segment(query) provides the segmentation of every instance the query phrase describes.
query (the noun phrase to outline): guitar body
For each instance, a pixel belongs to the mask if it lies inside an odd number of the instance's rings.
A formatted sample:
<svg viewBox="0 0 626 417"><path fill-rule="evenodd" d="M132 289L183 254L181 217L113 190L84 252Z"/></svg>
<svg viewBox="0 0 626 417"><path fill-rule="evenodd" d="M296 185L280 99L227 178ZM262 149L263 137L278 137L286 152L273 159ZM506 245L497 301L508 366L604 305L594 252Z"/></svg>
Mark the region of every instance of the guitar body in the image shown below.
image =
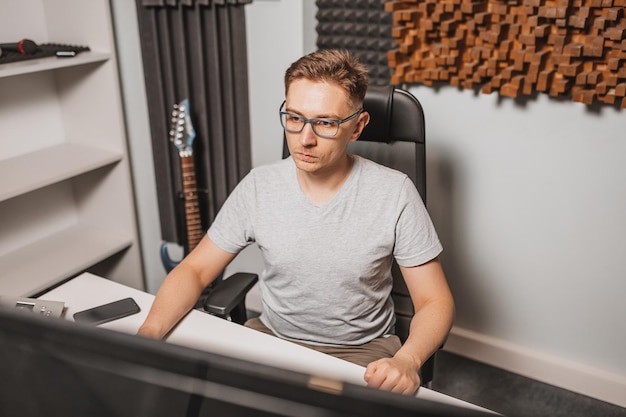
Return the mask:
<svg viewBox="0 0 626 417"><path fill-rule="evenodd" d="M195 131L192 125L189 111L188 100L186 99L179 104L173 105L170 135L170 140L177 149L181 163L181 168L186 226L186 243L184 246L184 256L193 250L202 239L203 233L198 200L197 187L193 149L192 145L195 138ZM167 243L163 243L160 252L162 264L168 274L180 261L175 261L170 258L167 247Z"/></svg>
<svg viewBox="0 0 626 417"><path fill-rule="evenodd" d="M160 255L162 264L166 272L167 273L168 273L177 266L180 261L180 260L176 261L170 258L168 251L168 244L164 242L161 246L160 251Z"/></svg>

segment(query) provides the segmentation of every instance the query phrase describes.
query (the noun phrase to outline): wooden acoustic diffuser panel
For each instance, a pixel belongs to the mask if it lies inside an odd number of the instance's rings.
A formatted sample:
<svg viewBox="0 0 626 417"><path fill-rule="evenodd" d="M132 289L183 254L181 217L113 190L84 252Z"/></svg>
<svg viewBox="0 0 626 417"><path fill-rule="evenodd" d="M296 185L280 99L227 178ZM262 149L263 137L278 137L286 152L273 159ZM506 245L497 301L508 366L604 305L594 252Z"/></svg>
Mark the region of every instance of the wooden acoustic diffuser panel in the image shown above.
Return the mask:
<svg viewBox="0 0 626 417"><path fill-rule="evenodd" d="M626 108L626 0L562 0L550 1L538 0L482 1L460 0L388 1L384 8L393 15L392 35L399 47L388 53L389 66L393 69L392 84L421 83L427 85L442 82L468 89L481 88L483 93L499 92L502 96L515 97L541 92L554 96L571 97L574 101L589 104L600 102Z"/></svg>

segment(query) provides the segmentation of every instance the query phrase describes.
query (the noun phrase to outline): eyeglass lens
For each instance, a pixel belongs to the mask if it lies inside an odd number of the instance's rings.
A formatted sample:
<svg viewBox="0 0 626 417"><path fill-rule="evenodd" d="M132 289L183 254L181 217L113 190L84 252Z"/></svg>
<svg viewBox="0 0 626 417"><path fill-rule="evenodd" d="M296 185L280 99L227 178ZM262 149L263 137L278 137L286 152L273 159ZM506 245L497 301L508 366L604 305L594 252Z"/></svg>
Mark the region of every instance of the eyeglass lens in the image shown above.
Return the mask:
<svg viewBox="0 0 626 417"><path fill-rule="evenodd" d="M281 112L281 122L285 130L292 133L299 133L303 130L306 123L310 123L311 127L316 135L324 137L332 137L336 135L339 129L340 122L329 119L305 119L304 117L294 114Z"/></svg>

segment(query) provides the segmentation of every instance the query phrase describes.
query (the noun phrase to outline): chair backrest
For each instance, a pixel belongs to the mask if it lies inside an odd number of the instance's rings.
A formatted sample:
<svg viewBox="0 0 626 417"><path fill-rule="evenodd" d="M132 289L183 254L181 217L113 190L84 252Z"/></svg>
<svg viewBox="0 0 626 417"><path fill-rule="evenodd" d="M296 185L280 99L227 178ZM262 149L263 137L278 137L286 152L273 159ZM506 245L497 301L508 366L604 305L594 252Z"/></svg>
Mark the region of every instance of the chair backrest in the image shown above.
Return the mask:
<svg viewBox="0 0 626 417"><path fill-rule="evenodd" d="M410 92L391 86L370 86L366 94L363 107L370 115L370 121L357 141L349 144L348 151L405 173L413 180L425 204L426 201L425 137L424 116L420 102ZM392 269L393 281L392 297L394 301L396 317L396 333L404 343L408 336L410 321L414 314L413 305L398 266L394 260ZM284 140L283 157L288 157L289 151Z"/></svg>
<svg viewBox="0 0 626 417"><path fill-rule="evenodd" d="M405 173L413 180L425 204L426 202L425 130L424 114L422 107L418 100L408 91L390 86L370 86L364 99L364 108L370 115L370 121L358 141L349 144L349 152L362 156ZM410 323L414 310L406 285L395 260L392 267L393 284L392 297L394 301L396 317L396 333L404 343L408 336Z"/></svg>

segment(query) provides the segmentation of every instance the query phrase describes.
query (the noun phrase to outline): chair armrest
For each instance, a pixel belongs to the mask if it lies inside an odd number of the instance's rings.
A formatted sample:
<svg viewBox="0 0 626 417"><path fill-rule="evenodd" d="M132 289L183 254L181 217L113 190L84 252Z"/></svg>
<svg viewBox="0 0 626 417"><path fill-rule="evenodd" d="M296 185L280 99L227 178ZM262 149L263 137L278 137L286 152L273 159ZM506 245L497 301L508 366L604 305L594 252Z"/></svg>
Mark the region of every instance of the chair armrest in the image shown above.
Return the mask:
<svg viewBox="0 0 626 417"><path fill-rule="evenodd" d="M208 295L204 304L204 310L211 314L224 318L228 317L234 308L244 300L247 293L255 284L258 280L258 275L250 273L236 273L231 276L223 280L216 285Z"/></svg>

